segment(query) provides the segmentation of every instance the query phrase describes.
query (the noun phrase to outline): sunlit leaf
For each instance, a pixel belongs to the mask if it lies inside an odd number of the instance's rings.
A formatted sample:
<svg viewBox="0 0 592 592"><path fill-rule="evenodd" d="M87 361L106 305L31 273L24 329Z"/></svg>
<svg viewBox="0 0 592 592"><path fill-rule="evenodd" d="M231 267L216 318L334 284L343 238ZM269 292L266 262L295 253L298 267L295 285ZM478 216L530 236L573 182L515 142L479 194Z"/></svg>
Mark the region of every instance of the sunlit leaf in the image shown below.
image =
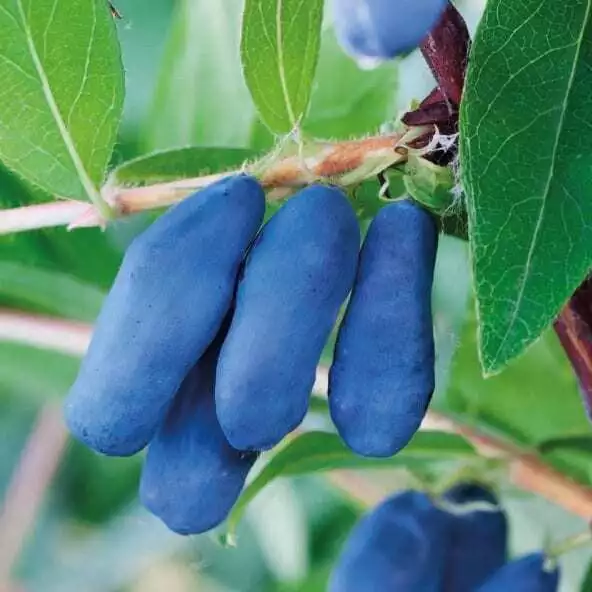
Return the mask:
<svg viewBox="0 0 592 592"><path fill-rule="evenodd" d="M0 78L2 85L0 92L0 158L7 166L52 194L77 199L97 199L96 186L101 183L112 151L122 109L124 88L123 71L115 28L107 3L103 0L75 0L48 2L33 0L5 0L0 7Z"/></svg>
<svg viewBox="0 0 592 592"><path fill-rule="evenodd" d="M469 226L480 329L480 348L482 364L486 374L498 371L535 341L554 318L587 274L592 264L592 227L589 196L592 179L592 99L589 91L592 81L592 13L589 0L558 3L554 0L491 0L488 4L477 33L470 60L461 113L461 169L468 202Z"/></svg>
<svg viewBox="0 0 592 592"><path fill-rule="evenodd" d="M360 469L406 467L443 460L470 458L475 454L474 449L461 437L447 433L433 432L418 432L408 446L394 457L385 459L371 459L358 456L348 449L338 435L325 432L314 431L302 434L279 450L251 483L247 486L238 502L233 509L227 522L227 541L232 543L236 528L248 504L265 486L276 478L337 469Z"/></svg>
<svg viewBox="0 0 592 592"><path fill-rule="evenodd" d="M246 0L242 28L241 51L244 76L260 116L270 129L277 133L287 133L295 128L308 108L319 52L324 0Z"/></svg>

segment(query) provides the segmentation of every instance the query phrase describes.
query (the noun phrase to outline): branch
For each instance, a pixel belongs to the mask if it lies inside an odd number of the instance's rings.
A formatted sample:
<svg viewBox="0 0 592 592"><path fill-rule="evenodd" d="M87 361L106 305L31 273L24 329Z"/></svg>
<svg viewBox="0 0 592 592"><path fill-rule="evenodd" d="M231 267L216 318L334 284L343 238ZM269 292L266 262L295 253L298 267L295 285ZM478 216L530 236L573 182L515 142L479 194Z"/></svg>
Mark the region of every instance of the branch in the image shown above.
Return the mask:
<svg viewBox="0 0 592 592"><path fill-rule="evenodd" d="M133 188L119 187L109 184L104 187L102 193L103 200L109 205L115 218L153 209L169 206L182 200L189 195L218 181L225 176L243 172L255 175L267 193L268 201L274 201L285 198L298 189L315 182L336 184L344 187L355 186L394 165L405 162L408 144L418 137L434 130L434 126L423 126L407 130L402 133L334 143L317 143L304 148L313 153L309 156L291 155L280 158L271 155L244 169ZM66 226L70 228L104 226L106 221L92 204L73 201L56 201L50 203L0 210L0 235L56 226Z"/></svg>
<svg viewBox="0 0 592 592"><path fill-rule="evenodd" d="M3 506L0 510L0 590L11 590L10 575L43 502L48 487L61 460L67 439L67 433L61 419L61 408L52 404L47 404L40 411L7 490Z"/></svg>
<svg viewBox="0 0 592 592"><path fill-rule="evenodd" d="M440 412L428 411L420 429L427 431L443 431L460 435L467 439L483 456L505 460L508 464L510 479L515 486L525 491L536 494L585 519L592 517L592 489L576 482L548 465L537 455L518 447L504 439L492 435ZM35 316L5 310L0 312L0 327L6 327L0 335L0 339L20 342L38 347L48 347L67 353L82 356L90 339L92 326L58 319ZM363 503L374 503L377 497L386 494L380 487L362 482L357 478L352 480L350 471L332 472L329 479L340 487L348 489L348 493ZM328 384L328 368L319 365L317 369L314 391L326 395ZM51 341L44 337L49 327L54 332Z"/></svg>
<svg viewBox="0 0 592 592"><path fill-rule="evenodd" d="M61 353L80 357L84 355L90 341L91 327L87 324L56 318L17 312L10 309L0 309L0 341L7 341L25 344L36 348L47 349Z"/></svg>

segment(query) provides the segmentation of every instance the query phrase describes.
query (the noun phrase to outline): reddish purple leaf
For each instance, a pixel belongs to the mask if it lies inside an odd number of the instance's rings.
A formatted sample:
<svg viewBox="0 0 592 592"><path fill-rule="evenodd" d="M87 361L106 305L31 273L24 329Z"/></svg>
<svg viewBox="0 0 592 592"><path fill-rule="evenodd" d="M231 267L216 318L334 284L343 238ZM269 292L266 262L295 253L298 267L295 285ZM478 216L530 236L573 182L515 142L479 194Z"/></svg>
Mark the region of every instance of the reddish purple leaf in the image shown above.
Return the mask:
<svg viewBox="0 0 592 592"><path fill-rule="evenodd" d="M445 99L455 106L460 105L470 45L470 36L464 19L455 7L450 2L438 24L422 44L421 49L425 59L433 73Z"/></svg>
<svg viewBox="0 0 592 592"><path fill-rule="evenodd" d="M554 325L555 330L577 376L581 392L588 415L592 421L592 276L580 286L561 313Z"/></svg>

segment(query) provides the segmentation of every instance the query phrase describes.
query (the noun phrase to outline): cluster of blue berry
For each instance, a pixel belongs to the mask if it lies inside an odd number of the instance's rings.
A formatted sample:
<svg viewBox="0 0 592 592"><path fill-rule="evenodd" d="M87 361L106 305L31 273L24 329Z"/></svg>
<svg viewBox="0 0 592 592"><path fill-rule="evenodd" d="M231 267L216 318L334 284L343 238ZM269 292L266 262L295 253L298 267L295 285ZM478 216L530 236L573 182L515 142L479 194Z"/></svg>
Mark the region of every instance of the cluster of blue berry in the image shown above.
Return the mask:
<svg viewBox="0 0 592 592"><path fill-rule="evenodd" d="M316 185L295 194L263 227L264 191L251 176L231 176L186 200L161 217L131 245L98 319L91 344L66 404L66 419L73 434L93 449L109 455L132 455L149 445L140 488L142 502L174 531L185 533L204 532L222 521L236 500L258 452L275 446L304 419L320 356L346 297L352 292L338 337L330 379L329 396L331 415L340 434L353 450L366 456L390 456L407 444L421 423L434 387L434 353L430 299L438 230L430 214L407 200L389 204L374 218L360 252L360 230L353 208L339 189Z"/></svg>
<svg viewBox="0 0 592 592"><path fill-rule="evenodd" d="M556 592L560 573L554 563L542 553L535 553L507 562L507 522L495 496L490 490L476 483L461 483L451 488L435 501L423 493L408 491L389 498L361 519L348 538L331 577L329 592L387 592L394 591L417 592Z"/></svg>
<svg viewBox="0 0 592 592"><path fill-rule="evenodd" d="M71 433L96 451L110 455L133 455L148 446L139 489L143 504L177 533L204 533L222 522L236 501L258 453L273 447L301 423L306 413L318 361L344 302L350 296L339 330L329 380L329 402L332 419L344 442L360 456L389 457L405 446L420 426L434 389L434 349L430 301L437 244L437 224L428 212L407 199L386 205L370 225L360 251L360 229L352 207L340 189L316 185L298 192L262 227L265 208L264 191L254 178L242 175L227 178L190 197L161 217L130 246L98 319L91 344L64 408ZM541 553L506 563L507 521L492 492L474 484L460 484L435 501L424 493L406 492L387 499L360 521L347 541L328 586L332 592L367 591L446 592L555 591L559 573ZM416 47L435 25L449 3L444 0L333 0L336 32L344 50L363 63L387 60Z"/></svg>

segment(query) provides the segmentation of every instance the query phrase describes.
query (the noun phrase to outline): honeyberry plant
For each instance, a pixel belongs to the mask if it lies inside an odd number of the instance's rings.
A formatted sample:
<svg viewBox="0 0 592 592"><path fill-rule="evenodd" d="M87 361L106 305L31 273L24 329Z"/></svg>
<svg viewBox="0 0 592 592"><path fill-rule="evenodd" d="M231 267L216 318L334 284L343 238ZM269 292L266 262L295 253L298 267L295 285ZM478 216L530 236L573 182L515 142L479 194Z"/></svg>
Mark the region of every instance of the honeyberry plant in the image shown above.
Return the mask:
<svg viewBox="0 0 592 592"><path fill-rule="evenodd" d="M95 583L84 577L84 589L119 589L126 583L112 566L115 552L131 574L142 546L152 556L178 552L180 537L166 537L135 500L172 531L186 536L215 531L228 547L218 561L236 568L211 570L231 590L417 591L592 590L589 553L564 555L592 539L591 412L592 408L592 216L586 189L592 165L589 103L591 0L488 0L471 36L464 18L471 6L442 0L177 0L155 92L147 88L151 62L144 49L163 33L170 2L139 7L102 0L0 0L0 201L0 380L7 449L20 449L20 428L32 430L16 470L0 468L5 497L0 512L0 585L22 580L27 590L81 589L72 564L62 570L19 556L43 491L27 485L36 469L46 489L60 461L66 436L61 413L73 438L52 487L64 507L41 517L95 525L88 536L70 535L80 547L80 575L101 547L110 559ZM296 527L287 517L306 513L292 495L279 511L270 503L287 481L310 503L318 497L340 517L327 526L310 508ZM278 564L279 547L264 536L273 521L286 526L287 554L312 563L288 577ZM256 575L252 536L270 565ZM35 536L53 550L59 528ZM537 509L536 527L524 523L524 504ZM528 537L508 537L513 518ZM127 547L104 533L130 533Z"/></svg>

